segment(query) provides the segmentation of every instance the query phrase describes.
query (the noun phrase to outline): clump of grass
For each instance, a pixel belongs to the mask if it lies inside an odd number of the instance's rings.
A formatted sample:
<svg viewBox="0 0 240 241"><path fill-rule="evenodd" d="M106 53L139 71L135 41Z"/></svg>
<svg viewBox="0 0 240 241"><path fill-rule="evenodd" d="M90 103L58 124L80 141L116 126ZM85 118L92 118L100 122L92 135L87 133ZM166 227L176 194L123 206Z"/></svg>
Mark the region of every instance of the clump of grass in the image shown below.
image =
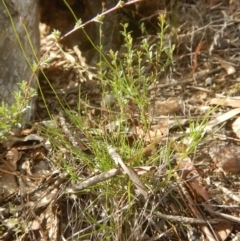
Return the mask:
<svg viewBox="0 0 240 241"><path fill-rule="evenodd" d="M137 154L139 156L138 160L142 160L139 150L143 149L145 143L141 138L137 138L132 143L130 133L134 136L136 121L147 134L151 124L151 118L149 114L149 106L151 102L148 90L149 85L154 84L159 76L171 62L174 46L168 46L164 39L164 35L167 28L164 15L159 15L159 31L157 36L157 40L154 44L150 44L146 37L141 41L138 50L134 45L132 36L127 30L128 24L122 24L123 30L121 33L124 38L123 53L110 51L108 56L103 56L102 52L98 53L103 57L99 63L98 79L101 84L103 100L102 106L107 112L102 114L96 122L99 122L94 127L86 126L86 123L92 123L91 119L83 124L80 107L77 108L79 112L73 111L67 109L63 110L70 123L84 134L89 143L87 144L95 157L95 164L93 164L93 159L89 160L89 167L96 166L102 171L115 166L111 162L107 153L107 149L109 145L115 146L125 161L126 160ZM149 159L149 163L153 163L156 158L154 155ZM142 161L135 161L133 165L140 165ZM146 71L146 66L151 66L151 71ZM103 48L94 46L100 50ZM107 70L103 66L107 66ZM165 58L164 63L162 58Z"/></svg>
<svg viewBox="0 0 240 241"><path fill-rule="evenodd" d="M69 108L65 108L61 111L67 122L66 126L69 130L76 141L81 141L89 150L83 151L68 138L66 138L65 133L59 128L44 129L45 136L51 141L57 163L58 168L69 174L69 178L73 181L82 181L88 177L81 175L81 170L87 170L89 176L104 172L117 167L108 152L108 147L113 146L127 165L131 167L147 165L154 165L159 166L160 156L167 151L165 148L160 148L146 158L144 156L144 147L147 145L143 138L138 138L137 128L141 128L147 135L151 125L151 117L149 114L149 108L152 101L148 90L148 86L156 84L158 77L172 62L172 58L174 47L169 45L165 41L164 35L168 27L165 21L165 15L159 15L159 21L157 39L154 44L150 43L147 38L142 39L137 49L135 45L127 24L122 24L122 34L124 41L121 53L110 50L107 56L102 51L102 46L93 46L99 51L100 59L97 76L102 90L102 111L99 116L91 117L83 116L82 112L88 113L87 106L83 109L80 105L74 110ZM98 237L95 231L99 230L99 235L104 233L108 240L116 239L117 230L126 230L126 236L128 236L130 230L126 221L134 212L137 216L139 206L138 199L132 182L124 175L120 175L88 188L83 193L88 196L89 209L84 209L85 221L93 228L78 236L78 238L95 235L94 238ZM141 178L151 193L152 189L151 184L153 180L151 176L147 175ZM101 214L95 216L94 211L97 204L101 208L98 210ZM166 166L170 163L170 157L162 162L161 165ZM101 217L105 217L108 223L108 229L106 229L106 225L101 221ZM139 225L142 225L143 216L139 216ZM70 222L74 225L73 217L69 217ZM119 212L118 218L111 214ZM135 229L138 227L130 221ZM82 136L81 140L78 140L78 135ZM129 161L133 156L135 161ZM77 132L71 132L73 128ZM150 66L149 70L146 66ZM100 240L104 240L102 236ZM116 207L113 207L113 202Z"/></svg>

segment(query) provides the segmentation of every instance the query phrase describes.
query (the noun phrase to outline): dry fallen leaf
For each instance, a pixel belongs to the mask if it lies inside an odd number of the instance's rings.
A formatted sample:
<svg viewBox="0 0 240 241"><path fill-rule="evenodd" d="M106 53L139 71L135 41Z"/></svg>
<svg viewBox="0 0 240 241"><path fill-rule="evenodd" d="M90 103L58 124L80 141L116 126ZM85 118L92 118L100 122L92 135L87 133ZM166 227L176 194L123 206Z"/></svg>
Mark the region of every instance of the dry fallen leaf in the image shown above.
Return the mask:
<svg viewBox="0 0 240 241"><path fill-rule="evenodd" d="M148 191L146 187L142 181L141 181L136 172L125 164L122 160L120 156L112 147L108 147L108 150L109 154L114 161L115 161L116 165L120 165L124 171L128 174L129 178L131 179L133 183L142 195L143 195L146 199L148 195Z"/></svg>
<svg viewBox="0 0 240 241"><path fill-rule="evenodd" d="M232 129L238 138L240 139L240 117L238 117L232 124Z"/></svg>
<svg viewBox="0 0 240 241"><path fill-rule="evenodd" d="M231 118L235 116L240 113L240 108L235 108L237 109L230 110L230 111L223 114L222 114L216 118L208 122L208 123L204 129L204 130L203 134L207 132L208 133L213 131L213 127L214 127Z"/></svg>
<svg viewBox="0 0 240 241"><path fill-rule="evenodd" d="M183 102L181 98L177 97L171 97L164 101L156 101L154 108L150 111L150 115L151 115L154 117L163 115L176 114L181 113L183 108Z"/></svg>
<svg viewBox="0 0 240 241"><path fill-rule="evenodd" d="M236 96L233 100L233 98L214 98L209 101L209 104L212 105L226 106L230 106L236 108L240 107L240 99L236 99Z"/></svg>
<svg viewBox="0 0 240 241"><path fill-rule="evenodd" d="M190 74L190 76L193 76L196 69L197 69L198 65L197 57L204 44L207 42L205 41L201 41L203 42L200 42L196 48L196 49L194 53L193 64L193 68Z"/></svg>
<svg viewBox="0 0 240 241"><path fill-rule="evenodd" d="M236 71L235 67L233 67L230 63L226 62L221 62L222 67L225 69L228 75L234 74Z"/></svg>
<svg viewBox="0 0 240 241"><path fill-rule="evenodd" d="M18 190L18 186L16 182L15 175L14 175L10 173L15 173L15 172L17 169L17 161L19 160L18 151L16 148L11 148L7 153L6 155L7 159L4 165L2 173L1 180L2 187L4 191L4 197L6 197L10 195Z"/></svg>
<svg viewBox="0 0 240 241"><path fill-rule="evenodd" d="M227 221L223 221L216 225L215 229L214 229L218 234L220 236L221 240L226 240L231 232L233 228L233 227L232 223Z"/></svg>
<svg viewBox="0 0 240 241"><path fill-rule="evenodd" d="M6 163L3 165L5 166L7 170L12 171L16 171L17 169L17 161L19 160L19 156L18 151L16 148L11 148L7 153L6 155L7 159Z"/></svg>
<svg viewBox="0 0 240 241"><path fill-rule="evenodd" d="M240 172L240 157L239 159L240 153L240 148L237 146L233 146L225 147L219 146L221 147L215 147L210 150L209 153L213 160L220 169L226 173L236 173Z"/></svg>
<svg viewBox="0 0 240 241"><path fill-rule="evenodd" d="M62 239L59 236L59 226L60 228L59 221L59 214L58 216L59 209L58 205L54 205L54 199L48 206L44 213L42 212L39 219L41 222L41 227L40 231L44 233L41 235L44 235L46 239L45 240L57 241Z"/></svg>
<svg viewBox="0 0 240 241"><path fill-rule="evenodd" d="M155 144L159 143L162 139L168 135L169 125L169 120L170 119L166 118L165 119L158 123L158 124L151 127L150 130L145 131L139 126L134 128L134 133L137 137L142 139L146 142L150 143L154 142Z"/></svg>
<svg viewBox="0 0 240 241"><path fill-rule="evenodd" d="M136 127L135 130L135 134L137 134L138 138L143 139L144 139L145 142L155 142L156 144L160 142L163 137L165 137L167 136L163 134L165 133L160 130L162 129L148 130L147 132L142 129L140 128L142 127Z"/></svg>
<svg viewBox="0 0 240 241"><path fill-rule="evenodd" d="M188 157L181 160L179 160L179 166L180 170L179 172L179 176L184 179L187 184L188 189L190 189L190 193L192 193L195 198L192 203L189 203L189 207L190 207L194 215L199 219L201 218L201 214L198 210L197 205L195 205L195 202L199 202L199 197L202 197L200 201L209 211L213 211L212 207L208 203L210 199L208 193L205 188L201 185L200 184L199 179L199 175L197 171L197 170L189 157ZM219 239L217 239L223 241L226 239L230 232L233 227L233 225L229 222L225 225L222 222L211 228ZM205 234L208 238L208 240L215 240L212 235L208 229L208 228L203 226L202 229ZM187 200L189 201L188 197Z"/></svg>
<svg viewBox="0 0 240 241"><path fill-rule="evenodd" d="M216 55L214 57L219 61L221 65L225 70L227 73L227 75L230 75L235 73L236 71L235 67L233 67L233 65L231 63L224 60L220 57Z"/></svg>
<svg viewBox="0 0 240 241"><path fill-rule="evenodd" d="M70 54L66 52L64 52L64 55L67 60L72 64L76 64L74 63L76 62L74 57Z"/></svg>
<svg viewBox="0 0 240 241"><path fill-rule="evenodd" d="M199 178L199 174L197 170L189 157L187 157L180 161L179 162L179 175L182 179L186 180L189 185L192 189L192 190L196 195L194 196L200 196L202 197L204 201L208 202L209 200L209 196L206 190L203 186L200 185Z"/></svg>

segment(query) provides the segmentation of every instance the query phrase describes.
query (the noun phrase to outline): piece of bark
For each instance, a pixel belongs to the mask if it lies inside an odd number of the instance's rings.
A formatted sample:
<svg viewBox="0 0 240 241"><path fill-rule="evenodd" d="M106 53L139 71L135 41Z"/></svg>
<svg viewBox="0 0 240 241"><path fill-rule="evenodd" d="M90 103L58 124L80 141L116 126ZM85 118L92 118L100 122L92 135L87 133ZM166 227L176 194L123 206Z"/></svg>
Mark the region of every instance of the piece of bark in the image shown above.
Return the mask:
<svg viewBox="0 0 240 241"><path fill-rule="evenodd" d="M19 90L19 85L17 84L24 80L29 81L33 72L31 66L35 60L36 64L39 56L40 43L39 34L39 1L33 0L26 0L22 1L14 0L5 0L0 2L0 27L1 25L0 34L0 49L1 53L0 58L0 102L3 101L11 105L14 101L13 92ZM30 105L32 110L29 109L26 117L26 121L30 119L30 117L33 113L35 104L32 99ZM31 40L36 56L35 56L28 39L28 35ZM31 87L36 88L36 80L33 79ZM27 34L24 28L24 24L27 30ZM22 48L20 46L19 42L21 42Z"/></svg>

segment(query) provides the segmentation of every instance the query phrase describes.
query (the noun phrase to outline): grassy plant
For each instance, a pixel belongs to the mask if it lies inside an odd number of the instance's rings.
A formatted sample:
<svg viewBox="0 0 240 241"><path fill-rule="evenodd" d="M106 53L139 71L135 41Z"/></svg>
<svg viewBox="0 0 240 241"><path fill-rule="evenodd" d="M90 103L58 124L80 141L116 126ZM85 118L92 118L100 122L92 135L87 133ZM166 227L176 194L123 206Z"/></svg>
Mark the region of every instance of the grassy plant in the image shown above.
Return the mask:
<svg viewBox="0 0 240 241"><path fill-rule="evenodd" d="M26 81L24 81L19 84L20 90L14 92L14 98L15 100L13 104L9 105L7 103L1 102L0 105L0 140L3 140L11 131L13 127L17 127L17 125L21 125L24 121L25 117L27 113L31 107L30 105L31 99L32 98L37 95L36 90L35 90L31 88L29 89ZM28 95L26 96L27 91Z"/></svg>
<svg viewBox="0 0 240 241"><path fill-rule="evenodd" d="M121 33L124 39L123 50L119 52L110 50L107 57L102 51L102 46L93 46L100 54L99 70L97 76L101 86L103 99L102 104L104 111L94 121L86 116L82 116L83 109L79 106L74 110L67 108L55 92L54 92L62 109L59 118L66 118L67 122L61 123L61 127L42 128L43 135L50 140L52 146L53 164L63 172L68 174L69 179L74 182L79 182L98 173L102 173L114 168L118 168L109 155L108 147L113 146L118 152L126 164L130 167L153 165L163 169L168 168L167 181L174 177L174 172L171 162L172 151L169 143L162 148L153 151L146 158L144 150L146 143L144 136L140 137L137 129L139 128L148 136L152 119L149 113L149 107L156 100L150 98L148 89L149 85L155 85L160 74L172 63L174 47L167 43L164 37L168 27L166 23L164 14L160 14L158 20L158 31L155 43L150 43L147 37L138 42L136 47L131 34L128 30L128 24L122 24L123 29ZM138 199L131 181L124 174L88 188L84 193L87 197L87 205L82 208L76 207L76 213L82 212L81 218L70 215L69 222L74 227L76 219L83 219L91 228L82 234L78 234L77 238L90 237L102 232L105 236L98 240L117 240L117 233L124 229L129 236L130 232L129 223L134 226L136 221L131 218L134 213L138 224L143 226L144 215L139 212ZM21 86L22 92L15 92L16 103L8 108L3 104L0 108L0 112L4 117L0 121L0 128L4 130L2 136L6 135L14 125L18 123L28 103L28 99L24 99L22 93L26 92L27 85L24 81ZM202 138L201 133L205 123L191 122L189 137L190 146L187 153L192 153ZM153 176L147 175L142 179L147 187L152 191ZM59 31L54 30L52 34L57 45L61 38ZM157 182L156 187L164 187L168 185L166 180ZM77 28L85 26L75 16ZM45 54L38 66L47 62L47 54ZM79 141L86 147L87 151L80 148ZM31 90L29 99L36 93ZM107 222L103 223L102 216L106 217ZM101 20L102 14L94 20ZM48 116L52 119L50 111ZM55 90L48 81L53 91ZM75 134L72 129L77 130ZM88 176L84 175L86 171ZM44 95L41 91L44 100Z"/></svg>
<svg viewBox="0 0 240 241"><path fill-rule="evenodd" d="M89 175L105 172L116 167L116 165L108 154L108 146L114 146L126 164L131 167L146 165L159 165L166 166L170 161L170 149L167 150L168 154L168 161L165 157L159 164L161 154L166 153L165 148L157 150L147 157L144 157L144 148L146 144L143 138L133 138L138 135L136 128L140 126L143 131L147 134L151 125L151 117L149 114L149 107L151 102L148 89L149 85L156 83L158 77L172 61L174 47L165 42L164 35L167 28L164 15L160 15L159 20L157 40L154 44L150 44L146 36L138 45L138 48L135 46L127 24L122 24L122 35L124 39L123 49L122 53L110 50L107 56L103 54L101 46L94 46L95 49L99 51L100 58L98 75L98 79L101 85L103 99L102 103L102 107L105 111L93 121L86 116L82 116L82 111L88 112L79 106L74 110L64 107L61 114L67 119L66 123L76 142L79 134L72 132L70 129L74 129L82 135L81 141L88 149L88 153L83 151L66 137L66 133L63 133L62 128L44 128L43 132L45 136L49 138L52 144L54 152L58 161L56 164L61 170L68 173L71 180L76 181L84 180L84 177L79 176L78 171L87 168ZM124 221L134 213L137 215L138 209L137 199L132 182L125 175L116 177L102 183L100 183L88 189L89 197L89 203L91 194L95 196L94 202L101 206L105 215L109 216L109 223L107 233L105 224L97 223L97 217L87 209L83 212L86 217L86 221L100 232L106 233L107 240L114 239L118 229L124 229L129 232L126 221ZM113 212L118 212L115 208L111 206L111 202L119 203L119 213L121 213L121 218L114 218ZM151 190L152 176L141 177L147 187ZM77 237L96 235L94 229L92 229ZM57 42L60 35L55 35ZM147 66L151 66L151 71L148 71ZM158 186L164 186L164 184L159 183ZM135 161L129 161L133 157ZM115 226L117 220L119 226Z"/></svg>
<svg viewBox="0 0 240 241"><path fill-rule="evenodd" d="M188 127L179 125L176 136L173 129L169 134L164 133L164 137L161 142L150 133L153 127L154 108L150 108L159 97L156 88L161 75L173 62L174 45L167 41L166 34L173 30L177 34L176 28L170 29L166 22L167 16L161 13L158 18L158 30L152 43L146 35L140 39L134 39L127 23L121 23L122 29L123 44L119 51L110 50L107 54L103 51L102 30L103 19L106 14L125 5L122 1L112 9L105 11L86 23L78 20L67 1L63 0L75 18L76 24L73 30L61 37L61 33L57 30L53 31L54 44L67 60L67 54L59 43L65 37L90 23L95 22L99 23L100 40L98 46L87 36L94 49L98 52L99 56L97 79L100 85L102 97L101 105L92 107L81 95L81 86L77 97L79 106L72 108L60 98L49 80L47 80L59 104L59 114L53 117L52 113L48 110L52 125L40 127L41 134L52 143L48 158L56 169L61 170L45 184L54 185L57 181L61 181L59 194L48 206L61 213L61 236L69 240L140 240L151 239L146 235L147 229L154 240L162 239L166 233L166 240L183 239L179 233L181 227L181 234L188 230L191 224L183 225L179 222L179 217L172 219L174 215L191 216L194 212L189 211L187 192L191 189L191 180L197 181L198 175L191 176L189 181L185 175L192 174L190 169L181 166L187 158L194 169L198 167L191 157L205 140L204 134L210 116L215 109L211 109L199 117L188 115ZM1 140L20 122L28 105L29 98L36 94L31 89L26 99L25 93L29 91L25 81L21 86L21 91L15 93L16 104L9 106L3 104L0 108L0 118ZM108 179L101 180L79 190L76 187L112 170L122 171L122 167L115 163L109 151L109 147L113 147L130 170L144 169L145 166L155 168L153 176L150 171L138 176L147 188L149 196L145 198L138 194L136 186L130 176L122 172ZM178 18L177 11L179 2L176 7L170 6L173 11L170 21L175 25ZM16 225L15 232L17 237L29 230L23 225ZM35 68L39 68L48 63L48 54L46 52ZM47 101L39 85L42 97L47 109ZM144 24L140 25L142 33L146 33ZM161 214L171 214L167 219ZM75 188L75 192L68 192L70 188ZM193 189L190 196L196 196ZM39 215L34 209L30 212ZM152 91L150 97L149 85ZM5 227L0 227L1 232ZM47 206L46 212L50 210Z"/></svg>

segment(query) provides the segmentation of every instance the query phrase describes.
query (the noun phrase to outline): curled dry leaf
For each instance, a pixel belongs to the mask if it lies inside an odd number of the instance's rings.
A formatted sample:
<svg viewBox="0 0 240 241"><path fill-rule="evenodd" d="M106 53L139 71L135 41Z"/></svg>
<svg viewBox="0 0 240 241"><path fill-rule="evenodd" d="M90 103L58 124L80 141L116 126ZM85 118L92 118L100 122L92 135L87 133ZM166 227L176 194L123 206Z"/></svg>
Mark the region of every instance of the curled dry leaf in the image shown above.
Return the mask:
<svg viewBox="0 0 240 241"><path fill-rule="evenodd" d="M196 197L202 197L203 200L207 202L209 199L208 193L207 192L205 188L201 185L200 184L200 176L197 170L189 157L187 157L182 160L178 157L177 160L179 169L178 174L182 179L186 180L189 185L192 189L192 192L194 192Z"/></svg>
<svg viewBox="0 0 240 241"><path fill-rule="evenodd" d="M26 136L34 133L35 131L36 133L36 128L34 127L31 128L22 130L21 132L21 136L22 135Z"/></svg>
<svg viewBox="0 0 240 241"><path fill-rule="evenodd" d="M16 148L12 148L7 152L6 157L7 157L7 161L4 165L5 169L11 171L16 171L17 169L17 162L19 159L18 150Z"/></svg>
<svg viewBox="0 0 240 241"><path fill-rule="evenodd" d="M154 109L150 111L150 114L154 116L154 117L157 116L173 114L177 114L182 112L183 108L183 102L181 98L177 97L171 97L164 101L156 101Z"/></svg>
<svg viewBox="0 0 240 241"><path fill-rule="evenodd" d="M158 169L157 168L156 166L141 166L139 167L135 167L133 168L135 172L139 175L142 175L150 172L154 172Z"/></svg>
<svg viewBox="0 0 240 241"><path fill-rule="evenodd" d="M205 202L209 201L209 196L205 188L201 185L200 186L199 178L199 174L197 170L189 157L187 157L182 160L179 160L179 175L182 179L186 180L194 193L198 195L195 196L201 196L203 200L207 201Z"/></svg>
<svg viewBox="0 0 240 241"><path fill-rule="evenodd" d="M136 127L135 129L135 133L139 138L144 139L145 142L149 142L150 143L154 142L156 144L160 142L165 136L166 138L166 135L164 131L163 131L159 128L160 129L148 130L147 132L145 131L140 127Z"/></svg>
<svg viewBox="0 0 240 241"><path fill-rule="evenodd" d="M221 62L222 67L225 69L228 75L234 74L236 71L235 67L233 67L230 63L226 62Z"/></svg>
<svg viewBox="0 0 240 241"><path fill-rule="evenodd" d="M216 164L223 172L228 173L236 173L240 172L240 147L235 146L229 147L220 147L212 148L209 152L209 153L213 160Z"/></svg>
<svg viewBox="0 0 240 241"><path fill-rule="evenodd" d="M146 187L142 181L141 181L136 172L125 164L122 160L120 156L112 147L108 147L108 150L109 154L112 158L115 161L116 165L120 165L124 171L125 171L136 187L143 196L143 197L147 198L148 194L148 191Z"/></svg>
<svg viewBox="0 0 240 241"><path fill-rule="evenodd" d="M233 65L229 62L226 61L219 56L215 55L214 57L219 61L221 65L225 70L227 73L227 75L230 75L235 73L236 71L235 67L233 67Z"/></svg>
<svg viewBox="0 0 240 241"><path fill-rule="evenodd" d="M168 135L169 125L169 120L170 119L166 118L164 120L158 123L158 124L151 127L150 130L143 130L140 126L134 128L134 134L139 138L143 139L145 142L152 143L154 142L155 144L160 143L163 139L165 137Z"/></svg>
<svg viewBox="0 0 240 241"><path fill-rule="evenodd" d="M240 117L238 117L232 124L232 129L238 138L240 138Z"/></svg>

